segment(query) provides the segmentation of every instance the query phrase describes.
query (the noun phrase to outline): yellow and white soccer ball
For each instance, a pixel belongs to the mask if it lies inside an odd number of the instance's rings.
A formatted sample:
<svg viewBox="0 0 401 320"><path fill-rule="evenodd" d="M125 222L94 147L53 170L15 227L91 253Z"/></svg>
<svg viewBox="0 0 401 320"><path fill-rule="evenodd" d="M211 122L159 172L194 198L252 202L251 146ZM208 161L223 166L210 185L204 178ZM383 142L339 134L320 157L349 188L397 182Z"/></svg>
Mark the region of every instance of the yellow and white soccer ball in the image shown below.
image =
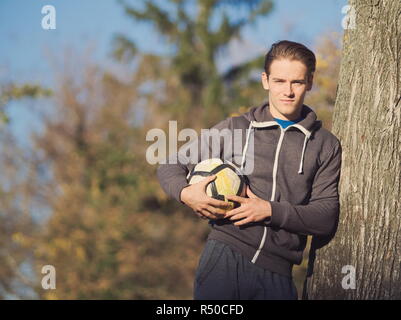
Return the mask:
<svg viewBox="0 0 401 320"><path fill-rule="evenodd" d="M212 158L199 162L188 175L187 178L189 184L195 184L212 175L216 175L216 179L207 185L206 194L211 197L220 200L231 203L231 207L226 210L234 208L236 203L230 200L226 199L227 195L245 196L245 192L246 188L245 183L245 177L241 174L239 169L233 164L227 161L223 162L220 158Z"/></svg>

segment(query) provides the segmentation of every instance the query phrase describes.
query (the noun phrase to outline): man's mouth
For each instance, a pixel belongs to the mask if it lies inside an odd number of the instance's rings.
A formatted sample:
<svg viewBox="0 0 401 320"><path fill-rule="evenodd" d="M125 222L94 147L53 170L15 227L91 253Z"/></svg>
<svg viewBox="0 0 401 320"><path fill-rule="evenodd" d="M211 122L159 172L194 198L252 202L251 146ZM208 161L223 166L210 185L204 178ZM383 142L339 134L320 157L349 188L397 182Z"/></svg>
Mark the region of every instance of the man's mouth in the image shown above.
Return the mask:
<svg viewBox="0 0 401 320"><path fill-rule="evenodd" d="M295 100L286 99L282 99L279 101L290 103L290 102L294 102Z"/></svg>

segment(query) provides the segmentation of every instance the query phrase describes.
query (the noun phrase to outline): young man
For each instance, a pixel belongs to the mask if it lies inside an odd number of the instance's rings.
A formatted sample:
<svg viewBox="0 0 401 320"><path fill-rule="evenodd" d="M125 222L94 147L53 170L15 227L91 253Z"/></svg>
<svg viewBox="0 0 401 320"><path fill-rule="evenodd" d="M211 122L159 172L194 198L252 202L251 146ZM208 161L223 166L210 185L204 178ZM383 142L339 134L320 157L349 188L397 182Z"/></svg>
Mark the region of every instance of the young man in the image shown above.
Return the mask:
<svg viewBox="0 0 401 320"><path fill-rule="evenodd" d="M243 129L246 137L243 159L253 159L253 170L248 176L247 197L232 196L228 199L239 202L240 206L225 213L225 202L213 199L206 195L205 188L216 176L210 177L197 184L189 186L185 178L190 168L182 163L161 165L157 171L162 188L170 195L193 209L199 216L209 219L212 229L199 263L194 285L194 299L297 299L297 293L292 277L293 264L300 264L308 235L327 236L334 234L339 213L338 189L341 161L341 148L338 139L322 127L315 114L310 108L303 104L305 95L312 87L316 62L315 55L302 44L288 41L282 41L274 44L266 55L265 70L262 74L262 85L269 93L268 103L253 109L241 116L226 119L215 126L216 129ZM249 155L247 147L251 134L254 142L253 154Z"/></svg>

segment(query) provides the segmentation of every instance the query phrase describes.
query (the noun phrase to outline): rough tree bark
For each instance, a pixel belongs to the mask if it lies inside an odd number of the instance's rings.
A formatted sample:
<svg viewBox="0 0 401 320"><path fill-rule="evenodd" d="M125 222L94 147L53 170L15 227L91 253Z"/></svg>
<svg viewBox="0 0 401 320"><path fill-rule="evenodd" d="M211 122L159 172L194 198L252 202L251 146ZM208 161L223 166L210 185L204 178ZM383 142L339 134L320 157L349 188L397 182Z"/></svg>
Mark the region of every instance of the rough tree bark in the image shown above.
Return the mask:
<svg viewBox="0 0 401 320"><path fill-rule="evenodd" d="M341 210L337 233L332 241L326 246L322 247L329 239L314 239L312 246L309 269L304 298L313 299L401 299L401 208L400 204L401 190L401 69L401 0L350 0L350 5L356 15L355 28L345 30L343 42L343 53L338 90L334 114L333 133L340 139L343 149L343 160L340 184L340 200ZM352 288L352 269L342 268L347 265L355 268L355 289Z"/></svg>

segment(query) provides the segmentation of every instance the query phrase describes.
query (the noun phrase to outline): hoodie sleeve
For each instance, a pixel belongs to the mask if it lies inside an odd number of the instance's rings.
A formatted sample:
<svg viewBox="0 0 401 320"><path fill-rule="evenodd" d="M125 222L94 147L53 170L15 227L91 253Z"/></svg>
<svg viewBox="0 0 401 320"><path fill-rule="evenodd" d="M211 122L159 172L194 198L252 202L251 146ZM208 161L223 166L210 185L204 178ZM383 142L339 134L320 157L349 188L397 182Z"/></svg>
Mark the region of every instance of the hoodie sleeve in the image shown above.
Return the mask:
<svg viewBox="0 0 401 320"><path fill-rule="evenodd" d="M217 157L221 158L221 152L222 154L224 140L222 136L220 136L220 147L218 151L219 154L213 154L217 150L212 150L212 144L206 143L201 143L201 141L205 139L205 136L200 135L198 139L196 139L188 145L188 149L184 150L198 150L196 161L191 158L190 163L186 164L182 155L186 153L182 148L172 157L177 161L172 162L170 157L166 164L162 164L158 167L157 174L158 179L161 186L168 196L172 197L182 203L180 196L182 189L189 185L187 181L186 177L189 172L195 165L197 163L205 159L205 154L208 158L213 157ZM214 129L221 130L227 128L231 130L231 118L227 118L210 129ZM190 148L192 144L197 144L194 149ZM201 154L203 158L202 160Z"/></svg>
<svg viewBox="0 0 401 320"><path fill-rule="evenodd" d="M307 205L293 205L286 201L276 202L271 202L272 212L271 218L267 225L284 229L293 233L308 235L324 236L329 235L334 231L339 215L339 208L338 185L341 168L341 146L338 141L321 165L317 172L313 183L310 201Z"/></svg>

